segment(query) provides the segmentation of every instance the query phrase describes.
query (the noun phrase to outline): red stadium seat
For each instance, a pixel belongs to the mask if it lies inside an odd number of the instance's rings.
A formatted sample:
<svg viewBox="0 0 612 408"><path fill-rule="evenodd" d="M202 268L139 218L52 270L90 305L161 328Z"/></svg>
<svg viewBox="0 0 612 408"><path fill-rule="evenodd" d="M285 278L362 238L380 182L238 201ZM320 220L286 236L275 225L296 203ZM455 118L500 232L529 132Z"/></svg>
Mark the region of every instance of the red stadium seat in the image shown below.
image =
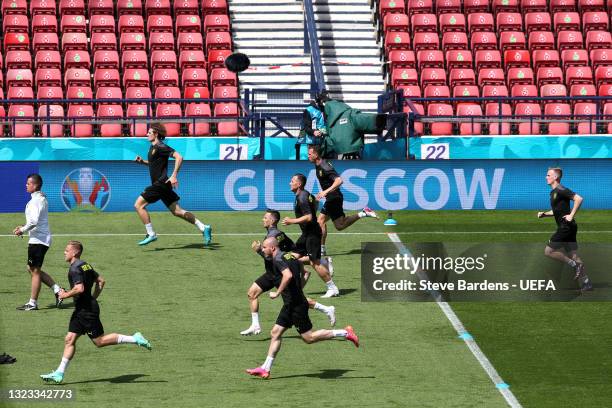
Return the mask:
<svg viewBox="0 0 612 408"><path fill-rule="evenodd" d="M548 12L533 12L525 15L525 24L527 33L534 31L552 31L552 23L550 15Z"/></svg>
<svg viewBox="0 0 612 408"><path fill-rule="evenodd" d="M476 85L475 72L471 69L452 69L449 73L449 84L451 88L452 88L458 85Z"/></svg>
<svg viewBox="0 0 612 408"><path fill-rule="evenodd" d="M608 31L588 31L586 34L586 47L589 52L595 49L612 49L612 34Z"/></svg>
<svg viewBox="0 0 612 408"><path fill-rule="evenodd" d="M385 15L383 19L383 31L386 32L398 31L403 32L408 32L410 23L407 15L402 13L394 13Z"/></svg>
<svg viewBox="0 0 612 408"><path fill-rule="evenodd" d="M122 52L122 58L121 56L123 70L130 69L147 69L147 64L148 58L147 53L143 50L127 50Z"/></svg>
<svg viewBox="0 0 612 408"><path fill-rule="evenodd" d="M610 26L609 19L609 15L605 12L585 12L583 16L583 22L582 20L583 27L583 31L600 30L604 31L608 31Z"/></svg>
<svg viewBox="0 0 612 408"><path fill-rule="evenodd" d="M157 69L153 71L152 82L153 80L153 87L155 88L159 86L174 86L179 87L179 78L178 73L176 69L168 69L162 68L164 69Z"/></svg>
<svg viewBox="0 0 612 408"><path fill-rule="evenodd" d="M505 31L500 33L499 38L499 48L503 55L506 50L515 49L526 49L527 47L525 36L523 32L513 31Z"/></svg>
<svg viewBox="0 0 612 408"><path fill-rule="evenodd" d="M599 88L602 84L612 84L612 65L607 65L609 66L599 66L595 71L595 78L596 84Z"/></svg>
<svg viewBox="0 0 612 408"><path fill-rule="evenodd" d="M89 25L91 33L99 33L104 32L115 33L115 20L113 16L103 15L95 15L91 16Z"/></svg>
<svg viewBox="0 0 612 408"><path fill-rule="evenodd" d="M102 105L99 105L97 109L97 118L101 120L114 118L112 119L120 118L122 119L124 114L122 106L119 104L106 104ZM123 135L121 123L101 123L100 126L100 136L105 137L120 137Z"/></svg>
<svg viewBox="0 0 612 408"><path fill-rule="evenodd" d="M454 116L453 109L451 105L442 103L433 103L428 105L427 110L427 116ZM444 122L442 118L440 122L437 121L430 124L430 132L432 136L453 135L452 128L453 127L451 122Z"/></svg>
<svg viewBox="0 0 612 408"><path fill-rule="evenodd" d="M547 84L540 87L540 97L563 97L567 96L567 89L565 85L559 84ZM548 105L552 101L548 100L544 102L543 101L543 105ZM564 100L560 99L557 101L561 102Z"/></svg>
<svg viewBox="0 0 612 408"><path fill-rule="evenodd" d="M5 58L5 65L7 69L32 69L32 57L29 51L21 50L11 50L6 53ZM0 62L0 70L1 68L1 61ZM1 54L0 59L1 60Z"/></svg>
<svg viewBox="0 0 612 408"><path fill-rule="evenodd" d="M387 56L392 50L406 50L410 49L410 35L406 32L389 32L385 34L385 38L384 42L385 46L385 52Z"/></svg>
<svg viewBox="0 0 612 408"><path fill-rule="evenodd" d="M437 33L423 32L415 33L413 40L413 47L416 52L427 49L440 49L440 43L439 38ZM396 36L401 33L394 33ZM387 48L389 45L387 42Z"/></svg>
<svg viewBox="0 0 612 408"><path fill-rule="evenodd" d="M505 78L504 71L500 68L483 68L479 70L478 79L478 86L491 85L505 85Z"/></svg>
<svg viewBox="0 0 612 408"><path fill-rule="evenodd" d="M575 84L577 85L572 85L570 88L570 96L582 96L584 97L597 96L597 91L594 85L592 84Z"/></svg>
<svg viewBox="0 0 612 408"><path fill-rule="evenodd" d="M583 49L583 37L581 32L577 31L563 31L558 33L557 38L557 49L562 52L567 49Z"/></svg>
<svg viewBox="0 0 612 408"><path fill-rule="evenodd" d="M119 16L126 15L142 15L142 8L143 10L142 0L117 0L117 13Z"/></svg>
<svg viewBox="0 0 612 408"><path fill-rule="evenodd" d="M33 89L30 87L7 87L7 99L23 100L28 99L33 99L34 97Z"/></svg>
<svg viewBox="0 0 612 408"><path fill-rule="evenodd" d="M581 27L579 14L575 12L559 12L554 14L554 28L557 33L561 31L580 31Z"/></svg>
<svg viewBox="0 0 612 408"><path fill-rule="evenodd" d="M123 87L127 88L131 86L142 87L150 87L150 80L149 73L147 69L126 69L123 73Z"/></svg>
<svg viewBox="0 0 612 408"><path fill-rule="evenodd" d="M576 84L593 84L594 80L593 74L593 70L588 66L573 66L568 68L565 72L565 84L569 87Z"/></svg>
<svg viewBox="0 0 612 408"><path fill-rule="evenodd" d="M558 51L554 50L534 50L533 53L533 62L534 70L537 72L538 69L542 67L556 67L560 66L560 60Z"/></svg>
<svg viewBox="0 0 612 408"><path fill-rule="evenodd" d="M61 73L59 69L47 68L43 68L36 71L35 81L37 87L42 86L57 86L62 87L62 80ZM8 79L8 73L7 76Z"/></svg>
<svg viewBox="0 0 612 408"><path fill-rule="evenodd" d="M90 71L86 69L70 68L65 71L64 76L64 82L67 87L74 86L90 86L91 78Z"/></svg>
<svg viewBox="0 0 612 408"><path fill-rule="evenodd" d="M576 0L550 0L550 9L551 13L564 12L572 12L576 10Z"/></svg>
<svg viewBox="0 0 612 408"><path fill-rule="evenodd" d="M179 88L174 86L160 86L155 89L154 99L181 99L181 92Z"/></svg>
<svg viewBox="0 0 612 408"><path fill-rule="evenodd" d="M63 99L63 92L61 86L39 86L37 89L37 96L36 94L37 99Z"/></svg>
<svg viewBox="0 0 612 408"><path fill-rule="evenodd" d="M406 9L405 5L403 0L381 0L379 3L379 11L382 19L388 14L400 13L404 13Z"/></svg>
<svg viewBox="0 0 612 408"><path fill-rule="evenodd" d="M180 105L177 103L158 103L155 113L156 117L164 120L170 120L174 118L182 118L182 111ZM180 123L165 123L166 130L167 132L167 136L173 137L174 136L180 136Z"/></svg>
<svg viewBox="0 0 612 408"><path fill-rule="evenodd" d="M495 30L494 21L493 15L489 13L470 13L468 16L468 31L472 34L475 32L483 31L484 32L492 32Z"/></svg>
<svg viewBox="0 0 612 408"><path fill-rule="evenodd" d="M497 97L508 97L509 95L507 87L504 85L486 85L482 87L482 98Z"/></svg>
<svg viewBox="0 0 612 408"><path fill-rule="evenodd" d="M455 31L460 32L466 32L466 20L464 15L459 13L453 13L451 14L444 14L440 15L439 19L440 29L443 32L451 32Z"/></svg>
<svg viewBox="0 0 612 408"><path fill-rule="evenodd" d="M147 32L151 33L152 32L165 32L172 33L174 26L172 18L170 15L149 15L147 19Z"/></svg>
<svg viewBox="0 0 612 408"><path fill-rule="evenodd" d="M87 123L88 120L94 119L94 114L93 107L89 104L70 104L68 108L68 117L71 119L75 119L73 124L70 127L70 133L72 137L89 137L93 136L93 126L91 123Z"/></svg>
<svg viewBox="0 0 612 408"><path fill-rule="evenodd" d="M459 134L463 136L472 135L480 135L481 131L481 124L473 121L468 118L464 118L464 119L460 121L459 128ZM457 116L474 117L481 117L483 113L480 105L469 103L460 103L457 107Z"/></svg>
<svg viewBox="0 0 612 408"><path fill-rule="evenodd" d="M589 64L589 56L588 52L584 49L569 49L561 52L561 57L563 68L566 69L570 66L584 66ZM596 68L596 64L593 62L593 68ZM596 53L600 50L594 50L593 53ZM612 61L612 52L610 55Z"/></svg>
<svg viewBox="0 0 612 408"><path fill-rule="evenodd" d="M62 50L65 54L69 50L81 50L88 51L88 39L86 33L64 33L62 36ZM93 35L92 37L92 46L93 44Z"/></svg>
<svg viewBox="0 0 612 408"><path fill-rule="evenodd" d="M121 35L125 33L144 33L144 18L140 15L126 15L128 14L119 16L118 25L119 34Z"/></svg>
<svg viewBox="0 0 612 408"><path fill-rule="evenodd" d="M445 85L429 85L424 88L424 98L450 98L451 94L450 93L450 88ZM431 101L426 101L426 104L431 103L440 103L438 102Z"/></svg>
<svg viewBox="0 0 612 408"><path fill-rule="evenodd" d="M185 14L183 15L178 15L176 18L175 30L176 34L183 32L196 32L200 33L202 28L200 17L196 14L197 15L189 15Z"/></svg>
<svg viewBox="0 0 612 408"><path fill-rule="evenodd" d="M601 96L612 97L612 84L601 84L599 87L597 96Z"/></svg>
<svg viewBox="0 0 612 408"><path fill-rule="evenodd" d="M405 105L402 111L408 114L414 113L412 114L417 114L423 116L424 114L424 108L422 104L414 103L411 105ZM414 121L414 133L419 136L424 135L424 126L423 122L416 120L418 121ZM415 110L413 112L412 106Z"/></svg>
<svg viewBox="0 0 612 408"><path fill-rule="evenodd" d="M421 88L417 85L404 85L406 86L401 86L396 89L396 91L401 91L404 98L407 99L417 98L421 98L422 96Z"/></svg>
<svg viewBox="0 0 612 408"><path fill-rule="evenodd" d="M544 114L547 116L551 115L558 116L562 116L556 119L568 119L571 114L571 109L569 104L563 103L547 103L544 108ZM570 128L570 124L567 122L548 122L548 135L565 135L569 134Z"/></svg>
<svg viewBox="0 0 612 408"><path fill-rule="evenodd" d="M147 114L147 104L139 104L137 105L128 105L127 108L126 117L129 119L142 119L146 118ZM130 136L137 137L143 137L147 135L148 129L148 124L145 122L138 122L134 121L130 123L129 128ZM152 111L148 114L151 115Z"/></svg>
<svg viewBox="0 0 612 408"><path fill-rule="evenodd" d="M548 31L533 31L529 33L529 39L528 43L530 51L539 50L554 50L554 45L555 45L553 33Z"/></svg>
<svg viewBox="0 0 612 408"><path fill-rule="evenodd" d="M85 15L86 13L84 0L60 0L59 5L60 16L69 15Z"/></svg>
<svg viewBox="0 0 612 408"><path fill-rule="evenodd" d="M519 13L519 7L518 0L492 0L492 8L494 15L502 12L514 12Z"/></svg>
<svg viewBox="0 0 612 408"><path fill-rule="evenodd" d="M186 50L203 50L203 38L201 33L195 32L185 32L183 33L179 33L177 39L177 48L179 52ZM212 32L206 35L206 44L207 50L216 49L232 49L231 36L226 32Z"/></svg>
<svg viewBox="0 0 612 408"><path fill-rule="evenodd" d="M520 0L520 7L523 14L534 12L543 12L543 13L548 11L548 6L546 0Z"/></svg>
<svg viewBox="0 0 612 408"><path fill-rule="evenodd" d="M416 14L411 16L411 25L413 33L422 32L432 32L437 33L438 29L436 16L433 14Z"/></svg>
<svg viewBox="0 0 612 408"><path fill-rule="evenodd" d="M232 118L238 118L238 104L231 102L227 103L216 103L214 107L214 116L218 118L230 117ZM235 121L223 122L219 122L216 124L217 128L217 134L220 136L230 136L237 135L240 133L237 119Z"/></svg>
<svg viewBox="0 0 612 408"><path fill-rule="evenodd" d="M27 4L25 0L2 0L2 15L15 15L13 14L22 15L27 15Z"/></svg>
<svg viewBox="0 0 612 408"><path fill-rule="evenodd" d="M537 81L537 86L541 88L543 85L550 84L563 84L563 73L560 67L543 67L538 70L536 75Z"/></svg>
<svg viewBox="0 0 612 408"><path fill-rule="evenodd" d="M435 8L437 15L441 15L449 13L462 13L461 6L461 0L435 0Z"/></svg>
<svg viewBox="0 0 612 408"><path fill-rule="evenodd" d="M418 85L418 75L416 69L410 68L396 68L391 73L391 83L394 89L401 85Z"/></svg>
<svg viewBox="0 0 612 408"><path fill-rule="evenodd" d="M236 74L224 68L216 68L211 70L210 77L210 86L215 87L221 85L238 86Z"/></svg>
<svg viewBox="0 0 612 408"><path fill-rule="evenodd" d="M479 87L474 85L458 85L453 88L452 93L452 98L476 98L480 97ZM466 102L454 102L454 105L462 104ZM471 103L476 103L472 101Z"/></svg>
<svg viewBox="0 0 612 408"><path fill-rule="evenodd" d="M471 52L463 50L451 50L446 52L446 58L448 69L461 68L473 68L473 60Z"/></svg>
<svg viewBox="0 0 612 408"><path fill-rule="evenodd" d="M125 96L126 99L134 99L138 100L145 99L152 99L151 89L147 87L139 87L131 86L126 89ZM128 104L138 103L138 101L129 101Z"/></svg>
<svg viewBox="0 0 612 408"><path fill-rule="evenodd" d="M185 113L185 117L190 118L202 118L211 117L211 112L210 105L206 103L188 103L186 107ZM188 123L188 136L208 136L211 134L210 129L210 123L196 120L195 123Z"/></svg>
<svg viewBox="0 0 612 408"><path fill-rule="evenodd" d="M4 51L6 52L12 50L25 50L25 51L29 50L29 46L30 42L29 37L26 33L8 33L4 35ZM36 33L34 39L36 36L40 34ZM57 38L57 35L54 37Z"/></svg>
<svg viewBox="0 0 612 408"><path fill-rule="evenodd" d="M609 121L607 127L607 134L612 134L612 103L606 103L604 106L604 115L606 115Z"/></svg>
<svg viewBox="0 0 612 408"><path fill-rule="evenodd" d="M468 50L468 39L466 34L462 32L447 32L443 34L442 43L442 48L445 52L449 50Z"/></svg>
<svg viewBox="0 0 612 408"><path fill-rule="evenodd" d="M151 53L151 68L154 70L160 68L164 68L177 69L177 57L175 51L163 50L158 50Z"/></svg>
<svg viewBox="0 0 612 408"><path fill-rule="evenodd" d="M31 23L32 25L32 33L57 33L58 29L57 19L53 16L43 14L39 14L32 17Z"/></svg>
<svg viewBox="0 0 612 408"><path fill-rule="evenodd" d="M511 96L514 98L534 98L538 97L538 88L534 85L516 84L511 87ZM533 101L530 99L522 99L519 101L515 101L515 103L520 102ZM532 100L535 102L535 99Z"/></svg>
<svg viewBox="0 0 612 408"><path fill-rule="evenodd" d="M212 94L213 99L232 98L239 98L238 89L237 87L227 86L218 86L213 89L213 96Z"/></svg>
<svg viewBox="0 0 612 408"><path fill-rule="evenodd" d="M91 65L91 60L90 55L88 52L81 50L71 50L66 52L64 56L64 66L66 69L71 68L79 68L90 69Z"/></svg>
<svg viewBox="0 0 612 408"><path fill-rule="evenodd" d="M55 0L30 0L30 12L31 16L42 15L51 15L56 16L56 4Z"/></svg>
<svg viewBox="0 0 612 408"><path fill-rule="evenodd" d="M122 92L120 87L114 87L102 86L96 89L96 99L100 100L100 104L104 104L104 100L115 99L122 99L123 97ZM120 102L110 102L112 104L116 104Z"/></svg>
<svg viewBox="0 0 612 408"><path fill-rule="evenodd" d="M540 124L537 120L537 117L541 116L542 112L539 104L533 103L517 103L515 109L515 116L528 116L530 117L528 121L520 123L518 123L517 129L519 135L540 135Z"/></svg>
<svg viewBox="0 0 612 408"><path fill-rule="evenodd" d="M598 67L612 65L612 48L610 49L595 49L590 52L590 59L592 63L593 68L596 70Z"/></svg>
<svg viewBox="0 0 612 408"><path fill-rule="evenodd" d="M111 50L103 50L95 52L93 65L95 70L102 68L115 69L119 69L119 56L117 51ZM123 61L126 62L125 55ZM146 64L146 58L145 61Z"/></svg>
<svg viewBox="0 0 612 408"><path fill-rule="evenodd" d="M174 9L174 14L178 17L182 15L195 15L199 14L199 6L197 0L175 0L173 5Z"/></svg>
<svg viewBox="0 0 612 408"><path fill-rule="evenodd" d="M28 33L29 27L29 23L27 15L15 14L6 15L5 16L2 22L3 31L5 34L9 32L22 33Z"/></svg>
<svg viewBox="0 0 612 408"><path fill-rule="evenodd" d="M120 49L123 53L128 50L137 50L146 51L146 41L144 33L129 32L121 34L120 39ZM150 48L152 52L156 49L173 49L173 39L172 34L166 33L151 33L149 37L150 43ZM169 37L170 45L169 43L169 48L160 47L155 44L151 45L151 42L159 40L161 39L157 36L162 36L165 38Z"/></svg>
<svg viewBox="0 0 612 408"><path fill-rule="evenodd" d="M597 106L595 103L591 103L579 102L574 105L573 112L574 116L579 116L574 119L580 120L576 124L576 129L578 134L597 134L597 123L592 121L597 113Z"/></svg>
<svg viewBox="0 0 612 408"><path fill-rule="evenodd" d="M485 13L490 12L489 3L491 2L488 0L464 0L464 9L466 14L479 13Z"/></svg>
<svg viewBox="0 0 612 408"><path fill-rule="evenodd" d="M202 68L206 69L206 60L203 51L189 50L184 50L179 55L179 68L182 70L188 68Z"/></svg>
<svg viewBox="0 0 612 408"><path fill-rule="evenodd" d="M6 75L6 81L7 87L33 87L33 75L31 69L8 69Z"/></svg>
<svg viewBox="0 0 612 408"><path fill-rule="evenodd" d="M118 70L114 69L109 69L101 68L95 70L94 77L94 88L96 90L100 87L120 87L121 83L120 75Z"/></svg>
<svg viewBox="0 0 612 408"><path fill-rule="evenodd" d="M525 50L508 50L504 52L504 65L506 69L515 68L529 68L531 65L529 51Z"/></svg>
<svg viewBox="0 0 612 408"><path fill-rule="evenodd" d="M188 68L183 71L181 77L181 87L183 88L187 86L207 86L208 80L207 73L205 69L197 68Z"/></svg>
<svg viewBox="0 0 612 408"><path fill-rule="evenodd" d="M497 50L497 38L495 33L491 32L475 32L471 34L471 41L470 41L473 53L481 50Z"/></svg>
<svg viewBox="0 0 612 408"><path fill-rule="evenodd" d="M174 38L173 34L169 33L151 33L149 36L149 48L150 52L157 50L174 50Z"/></svg>
<svg viewBox="0 0 612 408"><path fill-rule="evenodd" d="M208 87L184 87L184 98L191 99L207 99L210 97L210 93ZM228 88L226 87L220 86L213 89L224 88Z"/></svg>
<svg viewBox="0 0 612 408"><path fill-rule="evenodd" d="M62 106L54 104L55 105L40 105L38 109L37 115L38 119L55 118L64 118L64 110ZM53 124L51 121L47 124L44 123L40 125L41 137L62 137L64 133L64 126L61 124Z"/></svg>
<svg viewBox="0 0 612 408"><path fill-rule="evenodd" d="M94 55L97 51L104 50L112 50L117 51L117 39L114 33L109 33L103 32L105 33L93 33L91 37L91 48Z"/></svg>
<svg viewBox="0 0 612 408"><path fill-rule="evenodd" d="M510 135L511 128L510 127L510 123L506 121L504 117L508 117L512 115L512 111L510 105L506 103L501 103L501 111L500 108L500 104L495 102L491 102L486 104L485 109L485 116L503 116L498 121L494 122L488 124L488 129L489 135Z"/></svg>
<svg viewBox="0 0 612 408"><path fill-rule="evenodd" d="M211 14L223 14L228 15L228 8L226 0L202 0L202 14L205 16ZM397 4L401 0L396 0Z"/></svg>
<svg viewBox="0 0 612 408"><path fill-rule="evenodd" d="M9 104L9 106L7 118L13 131L12 132L13 137L19 138L24 137L34 137L34 126L30 123L21 123L20 121L35 120L34 107L31 105ZM14 118L14 123L10 120Z"/></svg>
<svg viewBox="0 0 612 408"><path fill-rule="evenodd" d="M606 0L578 0L578 9L581 13L590 12L605 12L606 8L604 1Z"/></svg>
<svg viewBox="0 0 612 408"><path fill-rule="evenodd" d="M89 0L88 7L90 19L94 16L99 15L108 15L112 16L114 13L114 9L113 0Z"/></svg>
<svg viewBox="0 0 612 408"><path fill-rule="evenodd" d="M439 50L422 50L417 53L417 64L420 71L424 68L444 68L444 54Z"/></svg>
<svg viewBox="0 0 612 408"><path fill-rule="evenodd" d="M145 0L145 15L148 17L152 15L171 15L171 7L170 0Z"/></svg>
<svg viewBox="0 0 612 408"><path fill-rule="evenodd" d="M502 66L501 53L497 50L480 50L475 53L476 66L476 70L479 71L483 68L501 68Z"/></svg>
<svg viewBox="0 0 612 408"><path fill-rule="evenodd" d="M65 15L61 17L60 29L62 33L71 32L87 33L86 19L84 15Z"/></svg>
<svg viewBox="0 0 612 408"><path fill-rule="evenodd" d="M502 12L497 14L496 19L497 32L508 31L523 31L523 24L522 15L517 12Z"/></svg>
<svg viewBox="0 0 612 408"><path fill-rule="evenodd" d="M426 68L421 71L420 84L423 89L428 85L447 85L446 74L445 70L440 68Z"/></svg>
<svg viewBox="0 0 612 408"><path fill-rule="evenodd" d="M228 56L232 54L232 50L210 50L208 54L208 69L221 68L225 68L225 60Z"/></svg>
<svg viewBox="0 0 612 408"><path fill-rule="evenodd" d="M418 14L433 13L433 5L432 0L407 0L407 10L409 15Z"/></svg>
<svg viewBox="0 0 612 408"><path fill-rule="evenodd" d="M203 26L204 32L209 33L207 32L214 31L230 31L229 17L224 14L209 14L204 16L204 21Z"/></svg>
<svg viewBox="0 0 612 408"><path fill-rule="evenodd" d="M83 99L87 100L89 99L93 99L93 94L92 89L88 86L68 86L66 92L66 98L74 100ZM71 104L77 104L82 102L71 101ZM85 103L90 103L89 101Z"/></svg>

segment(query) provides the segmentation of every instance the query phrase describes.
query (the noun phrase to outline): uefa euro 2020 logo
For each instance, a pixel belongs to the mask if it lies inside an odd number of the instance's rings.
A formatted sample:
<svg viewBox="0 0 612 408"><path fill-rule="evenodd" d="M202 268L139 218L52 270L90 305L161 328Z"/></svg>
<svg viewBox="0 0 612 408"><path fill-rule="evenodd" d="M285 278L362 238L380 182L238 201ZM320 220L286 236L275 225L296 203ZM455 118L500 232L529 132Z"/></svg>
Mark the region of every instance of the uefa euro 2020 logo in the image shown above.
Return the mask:
<svg viewBox="0 0 612 408"><path fill-rule="evenodd" d="M66 177L62 184L61 193L62 202L68 211L103 211L110 201L111 190L110 185L106 177L96 169L87 167L83 167L72 171Z"/></svg>

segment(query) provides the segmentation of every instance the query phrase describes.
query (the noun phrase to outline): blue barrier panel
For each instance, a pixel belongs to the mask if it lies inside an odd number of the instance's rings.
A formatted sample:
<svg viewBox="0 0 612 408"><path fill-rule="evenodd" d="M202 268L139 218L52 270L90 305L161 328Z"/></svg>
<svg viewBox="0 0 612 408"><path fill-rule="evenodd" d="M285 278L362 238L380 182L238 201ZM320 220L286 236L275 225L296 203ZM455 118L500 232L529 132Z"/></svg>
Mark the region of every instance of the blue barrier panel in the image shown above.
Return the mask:
<svg viewBox="0 0 612 408"><path fill-rule="evenodd" d="M340 161L334 162L344 181L345 209L350 210L360 209L367 205L376 209L408 210L465 209L545 209L549 207L549 189L544 178L547 168L552 165L564 167L563 183L585 197L584 208L601 209L612 209L612 190L601 187L600 183L612 174L612 160L516 160L390 161L384 162ZM283 161L186 161L180 173L178 193L184 207L193 210L261 210L268 207L283 210L292 210L294 196L289 189L289 178L298 171L308 175L307 189L315 193L319 191L313 167L309 162ZM132 211L134 201L150 181L146 167L131 162L40 162L40 172L44 178L51 211L83 210ZM15 211L14 207L0 202L0 212ZM164 210L163 204L157 203L152 206L152 210Z"/></svg>
<svg viewBox="0 0 612 408"><path fill-rule="evenodd" d="M612 136L581 135L579 136L505 136L483 137L428 137L410 138L410 153L418 159L566 159L589 158L612 158Z"/></svg>
<svg viewBox="0 0 612 408"><path fill-rule="evenodd" d="M26 178L28 174L40 172L38 163L30 162L0 162L0 186L2 193L2 198L0 201L1 212L19 212L24 211L26 205L30 198L30 194L26 193ZM47 181L43 179L43 186Z"/></svg>

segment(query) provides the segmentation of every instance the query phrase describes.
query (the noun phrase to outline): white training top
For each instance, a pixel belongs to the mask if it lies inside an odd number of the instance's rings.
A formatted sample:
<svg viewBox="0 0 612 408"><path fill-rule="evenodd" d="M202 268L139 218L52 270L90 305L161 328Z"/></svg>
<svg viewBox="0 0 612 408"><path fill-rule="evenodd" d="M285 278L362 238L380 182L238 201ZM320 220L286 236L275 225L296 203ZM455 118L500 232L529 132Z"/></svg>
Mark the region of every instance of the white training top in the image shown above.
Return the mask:
<svg viewBox="0 0 612 408"><path fill-rule="evenodd" d="M37 191L31 194L31 199L26 206L25 212L26 218L26 224L21 229L22 233L29 232L29 244L40 244L50 247L52 239L48 221L48 203L44 193Z"/></svg>

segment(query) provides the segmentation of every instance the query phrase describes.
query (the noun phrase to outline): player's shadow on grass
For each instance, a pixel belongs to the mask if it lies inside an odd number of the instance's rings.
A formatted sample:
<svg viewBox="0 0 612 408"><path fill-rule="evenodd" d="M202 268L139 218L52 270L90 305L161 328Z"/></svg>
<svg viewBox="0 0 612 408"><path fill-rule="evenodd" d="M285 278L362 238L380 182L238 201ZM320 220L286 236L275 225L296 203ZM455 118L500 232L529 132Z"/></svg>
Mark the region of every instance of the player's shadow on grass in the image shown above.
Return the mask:
<svg viewBox="0 0 612 408"><path fill-rule="evenodd" d="M244 336L244 339L249 341L266 342L270 341L270 337L268 336L256 336L256 339L252 336ZM283 339L302 339L301 336L297 335L283 335Z"/></svg>
<svg viewBox="0 0 612 408"><path fill-rule="evenodd" d="M341 296L347 295L353 293L357 291L357 289L351 288L346 288L344 289L340 289L339 291ZM310 292L307 294L314 295L322 295L326 293L327 292L321 291L323 292Z"/></svg>
<svg viewBox="0 0 612 408"><path fill-rule="evenodd" d="M360 249L352 249L352 250L344 252L339 252L329 253L328 255L332 257L337 256L354 255L358 255L362 254L362 250Z"/></svg>
<svg viewBox="0 0 612 408"><path fill-rule="evenodd" d="M271 377L272 380L282 379L297 378L307 377L308 378L317 378L325 380L332 379L336 380L337 379L347 380L356 379L373 379L377 377L373 376L343 376L347 373L356 370L340 369L324 369L317 373L301 374L277 377L275 376Z"/></svg>
<svg viewBox="0 0 612 408"><path fill-rule="evenodd" d="M222 248L223 246L218 243L212 243L207 246L206 246L202 243L191 243L193 244L182 245L184 246L168 247L155 247L154 250L157 251L171 250L192 249L197 249L216 250Z"/></svg>
<svg viewBox="0 0 612 408"><path fill-rule="evenodd" d="M140 378L149 376L145 374L129 374L110 378L105 378L83 381L79 382L63 383L63 385L81 384L102 382L106 382L114 384L135 383L133 384L144 383L164 383L169 382L165 380L145 381L135 381Z"/></svg>
<svg viewBox="0 0 612 408"><path fill-rule="evenodd" d="M42 310L61 309L73 309L75 308L74 303L70 303L66 304L62 304L59 308L54 305L56 304L50 304L45 307L41 307L38 309Z"/></svg>

